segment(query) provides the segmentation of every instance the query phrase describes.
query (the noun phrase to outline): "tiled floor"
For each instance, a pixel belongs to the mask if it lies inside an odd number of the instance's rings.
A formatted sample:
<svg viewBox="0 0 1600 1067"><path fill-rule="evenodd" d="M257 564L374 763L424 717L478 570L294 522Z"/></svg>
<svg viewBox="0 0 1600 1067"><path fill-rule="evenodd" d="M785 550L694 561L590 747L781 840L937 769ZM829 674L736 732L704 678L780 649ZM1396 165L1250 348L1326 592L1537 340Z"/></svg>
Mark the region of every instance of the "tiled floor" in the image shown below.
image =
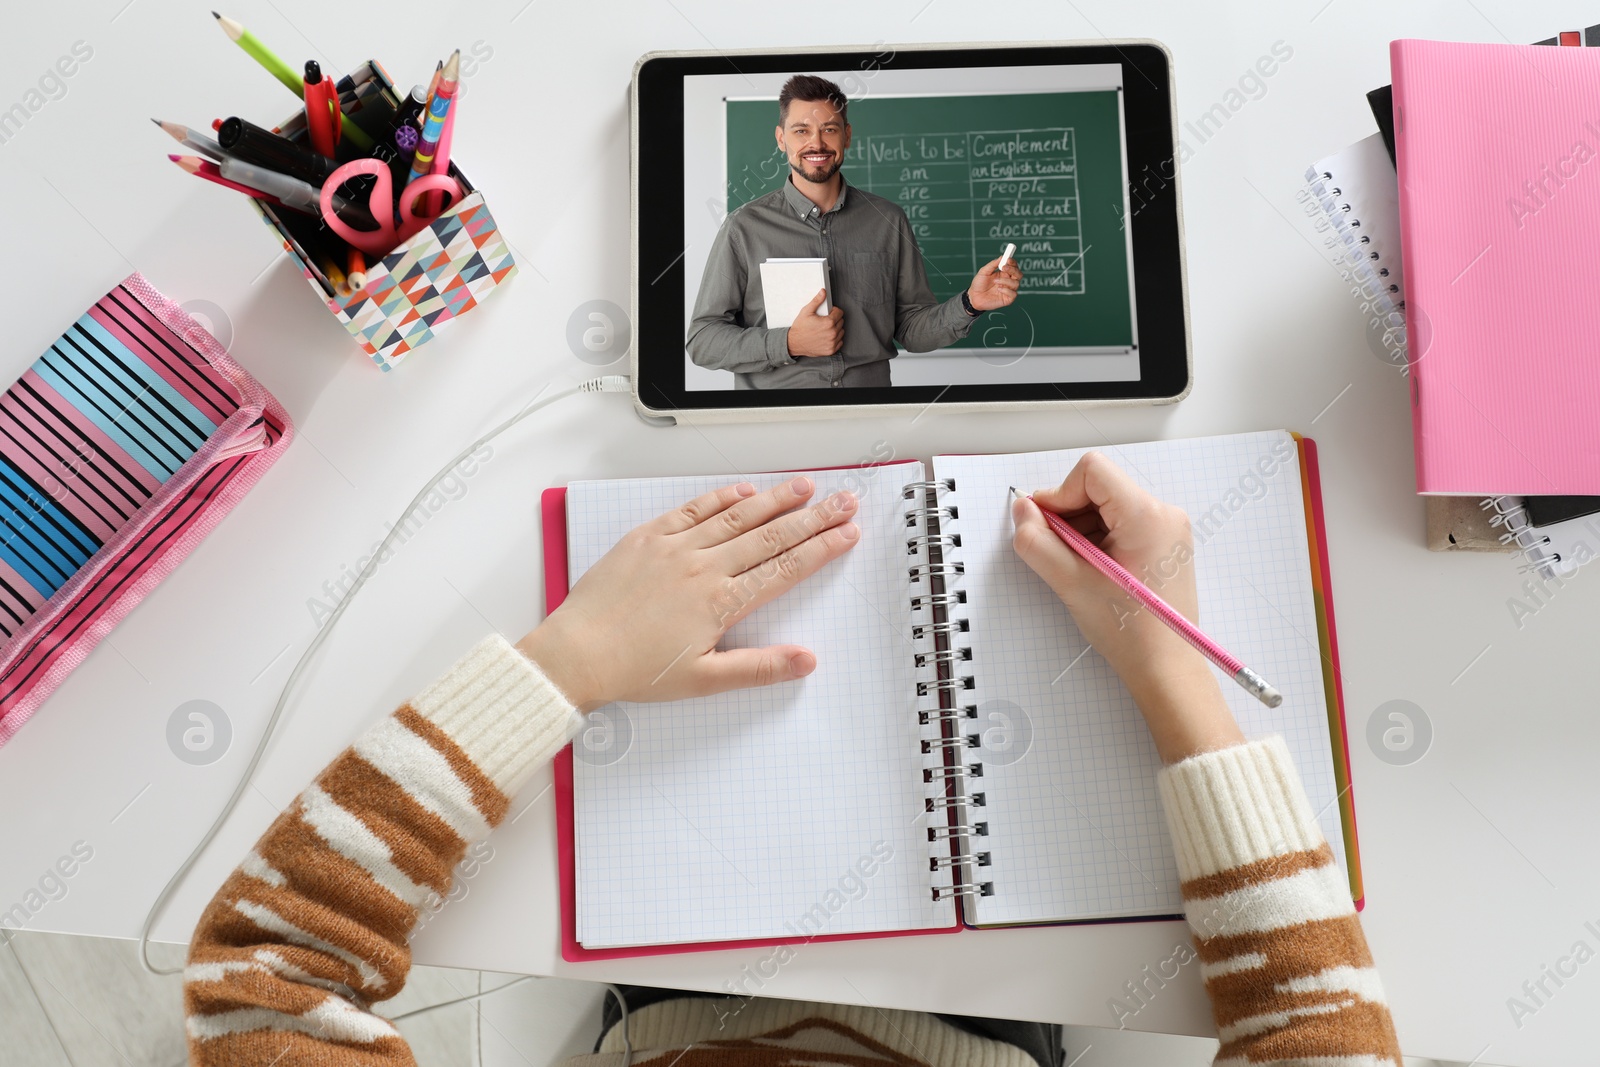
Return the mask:
<svg viewBox="0 0 1600 1067"><path fill-rule="evenodd" d="M185 1062L179 978L156 979L140 969L130 942L19 933L0 949L0 988L5 992L0 1025L8 1039L0 1044L0 1062L35 1067L80 1067L90 1064L127 1064L136 1067L174 1067ZM177 951L156 946L151 957L159 967L181 962Z"/></svg>
<svg viewBox="0 0 1600 1067"><path fill-rule="evenodd" d="M139 967L133 942L21 932L0 943L0 1067L181 1067L185 1062L180 977L152 977ZM604 987L593 983L554 979L533 979L516 983L478 1002L444 1007L399 1022L419 1064L429 1067L553 1067L566 1057L590 1051L597 1034ZM1075 1067L1206 1067L1216 1051L1216 1041L1086 1028L1068 1028L1066 1060ZM416 966L403 992L382 1007L390 1017L514 982L516 976ZM153 945L151 958L160 967L180 965L181 950ZM1431 1061L1407 1060L1407 1067L1451 1067Z"/></svg>
<svg viewBox="0 0 1600 1067"><path fill-rule="evenodd" d="M140 967L133 942L20 932L0 942L0 1067L181 1067L186 1063L180 976L152 977ZM424 1013L398 1023L420 1064L438 1067L548 1067L566 1057L591 1050L599 1027L603 986L585 982L542 979L525 981L481 1001L481 1013L470 1003ZM394 1016L515 981L515 976L415 966L403 993L383 1005L384 1014ZM164 968L181 965L182 951L158 944L151 949L153 963Z"/></svg>

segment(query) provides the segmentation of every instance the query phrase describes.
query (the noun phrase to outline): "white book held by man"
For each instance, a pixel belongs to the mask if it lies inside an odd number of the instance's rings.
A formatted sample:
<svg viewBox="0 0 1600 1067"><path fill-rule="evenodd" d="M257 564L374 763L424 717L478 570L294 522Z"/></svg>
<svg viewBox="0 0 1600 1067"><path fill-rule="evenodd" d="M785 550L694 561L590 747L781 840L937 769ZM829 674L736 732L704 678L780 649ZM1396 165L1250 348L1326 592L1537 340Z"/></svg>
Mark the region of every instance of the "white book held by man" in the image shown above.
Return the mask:
<svg viewBox="0 0 1600 1067"><path fill-rule="evenodd" d="M828 293L816 313L826 317L831 311L831 292L826 258L769 258L761 263L762 295L768 329L790 326L805 306L813 299L820 289Z"/></svg>

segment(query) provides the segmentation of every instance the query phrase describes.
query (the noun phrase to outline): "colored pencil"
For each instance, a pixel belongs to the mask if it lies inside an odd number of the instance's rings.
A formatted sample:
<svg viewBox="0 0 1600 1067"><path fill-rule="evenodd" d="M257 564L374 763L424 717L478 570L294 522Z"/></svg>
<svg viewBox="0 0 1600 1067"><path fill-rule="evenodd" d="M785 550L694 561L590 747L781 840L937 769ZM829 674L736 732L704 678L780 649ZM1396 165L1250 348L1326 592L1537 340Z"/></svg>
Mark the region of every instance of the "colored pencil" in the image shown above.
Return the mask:
<svg viewBox="0 0 1600 1067"><path fill-rule="evenodd" d="M298 74L240 23L212 11L214 17L225 34L298 97L304 99L304 86L302 76ZM343 134L359 147L365 150L373 148L372 140L341 112L340 117Z"/></svg>
<svg viewBox="0 0 1600 1067"><path fill-rule="evenodd" d="M460 106L459 97L452 104L444 123L438 146L430 173L448 175L453 132ZM428 194L424 201L425 214L436 216L442 212L444 193L436 191Z"/></svg>
<svg viewBox="0 0 1600 1067"><path fill-rule="evenodd" d="M1057 514L1028 496L1040 509L1048 525L1067 545L1141 604L1151 610L1152 614L1264 704L1275 709L1282 704L1282 695L1258 674L1218 645L1180 613L1169 605L1135 576ZM1020 490L1010 487L1014 498L1024 498Z"/></svg>
<svg viewBox="0 0 1600 1067"><path fill-rule="evenodd" d="M441 60L436 62L436 66L427 88L427 97L430 101L437 88L441 74L445 62Z"/></svg>
<svg viewBox="0 0 1600 1067"><path fill-rule="evenodd" d="M243 193L249 196L266 200L275 203L281 203L278 198L246 185L224 178L216 164L193 156L182 156L169 154L168 158L187 172L217 184Z"/></svg>
<svg viewBox="0 0 1600 1067"><path fill-rule="evenodd" d="M360 250L352 246L348 250L347 262L349 286L352 291L357 291L364 287L366 279L366 264L364 256Z"/></svg>
<svg viewBox="0 0 1600 1067"><path fill-rule="evenodd" d="M453 53L440 72L437 85L426 109L422 133L407 181L407 185L432 172L433 164L442 134L458 88L460 54L458 50ZM431 194L424 198L424 213L437 213L437 208L432 206L435 198Z"/></svg>
<svg viewBox="0 0 1600 1067"><path fill-rule="evenodd" d="M417 136L405 159L408 175L420 140L421 131L426 119L429 106L433 99L443 65L443 60L436 62L436 68L422 97L421 104L414 116L409 116L407 103L414 102L416 90L421 86L414 87L410 101L401 103L401 112L408 114L408 120L414 120Z"/></svg>
<svg viewBox="0 0 1600 1067"><path fill-rule="evenodd" d="M213 10L212 14L225 34L253 59L297 95L303 94L300 76L240 23Z"/></svg>
<svg viewBox="0 0 1600 1067"><path fill-rule="evenodd" d="M216 140L204 134L177 123L167 122L152 118L152 122L184 146L213 160L221 160L225 154Z"/></svg>
<svg viewBox="0 0 1600 1067"><path fill-rule="evenodd" d="M346 296L351 292L351 287L345 274L337 265L332 256L325 253L317 253L318 265L328 280L333 286L337 295Z"/></svg>

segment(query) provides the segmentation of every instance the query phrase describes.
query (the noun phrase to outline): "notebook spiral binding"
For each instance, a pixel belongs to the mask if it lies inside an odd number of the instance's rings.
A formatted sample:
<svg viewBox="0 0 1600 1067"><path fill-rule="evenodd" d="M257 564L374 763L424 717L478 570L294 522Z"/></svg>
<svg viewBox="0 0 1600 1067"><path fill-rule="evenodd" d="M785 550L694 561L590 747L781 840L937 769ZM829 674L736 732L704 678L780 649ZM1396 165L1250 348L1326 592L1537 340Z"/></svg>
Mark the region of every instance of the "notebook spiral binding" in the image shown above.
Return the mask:
<svg viewBox="0 0 1600 1067"><path fill-rule="evenodd" d="M925 810L935 816L945 813L944 825L929 825L928 840L937 849L928 856L931 873L949 872L949 882L937 878L929 887L934 902L955 899L965 901L994 894L993 881L981 878L977 869L990 866L990 852L981 849L989 824L971 819L973 810L984 806L985 796L977 781L983 777L980 733L966 730L966 720L977 720L977 706L963 703L963 693L973 687L973 676L962 669L972 656L971 646L960 643L970 624L960 613L968 598L961 585L965 572L963 562L949 558L950 551L961 547L960 533L941 526L960 517L957 506L940 502L940 494L956 490L953 478L909 483L901 495L912 504L905 511L908 555L926 557L908 568L913 594L910 601L914 613L926 610L933 621L914 623L911 634L918 647L913 654L916 667L933 669L934 677L917 683L917 697L931 699L931 704L918 708L919 724L936 729L939 736L921 740L922 753L929 759L922 776L929 788Z"/></svg>
<svg viewBox="0 0 1600 1067"><path fill-rule="evenodd" d="M1355 215L1351 202L1345 198L1334 173L1313 167L1306 172L1306 192L1317 206L1306 205L1307 213L1322 212L1315 226L1319 232L1333 231L1324 240L1326 247L1342 252L1338 256L1340 272L1352 285L1353 291L1373 325L1381 329L1385 345L1394 359L1405 360L1404 344L1406 319L1404 295L1381 256L1372 246L1372 238L1363 231L1362 220Z"/></svg>
<svg viewBox="0 0 1600 1067"><path fill-rule="evenodd" d="M1519 557L1518 569L1520 573L1536 572L1548 576L1553 575L1561 558L1561 554L1551 548L1551 538L1540 533L1530 522L1521 497L1501 495L1480 500L1480 508L1487 512L1490 525L1501 531L1498 535L1500 542L1515 551Z"/></svg>
<svg viewBox="0 0 1600 1067"><path fill-rule="evenodd" d="M1312 168L1307 174L1307 185L1312 196L1316 199L1327 219L1328 227L1334 230L1345 248L1345 257L1353 274L1373 299L1383 293L1391 310L1403 309L1404 302L1399 285L1390 280L1391 270L1383 261L1381 254L1372 248L1370 237L1362 231L1363 225L1331 172Z"/></svg>

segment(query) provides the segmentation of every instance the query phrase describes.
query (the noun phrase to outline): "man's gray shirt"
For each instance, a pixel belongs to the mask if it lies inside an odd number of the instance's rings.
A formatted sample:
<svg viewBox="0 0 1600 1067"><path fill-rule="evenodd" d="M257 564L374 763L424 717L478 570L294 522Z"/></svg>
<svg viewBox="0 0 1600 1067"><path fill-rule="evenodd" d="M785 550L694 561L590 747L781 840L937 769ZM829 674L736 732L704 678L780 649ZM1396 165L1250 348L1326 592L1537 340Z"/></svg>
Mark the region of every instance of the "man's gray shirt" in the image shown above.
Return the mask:
<svg viewBox="0 0 1600 1067"><path fill-rule="evenodd" d="M785 179L783 187L741 206L725 219L710 250L687 336L687 349L697 366L735 372L737 389L889 386L889 360L896 355L895 340L914 353L944 348L967 335L973 323L958 295L942 303L936 301L927 280L923 258L904 212L890 200L844 184L834 208L824 213ZM839 352L827 357L790 357L787 346L788 323L766 322L759 265L768 258L818 257L827 259L833 300L843 313L843 340Z"/></svg>

